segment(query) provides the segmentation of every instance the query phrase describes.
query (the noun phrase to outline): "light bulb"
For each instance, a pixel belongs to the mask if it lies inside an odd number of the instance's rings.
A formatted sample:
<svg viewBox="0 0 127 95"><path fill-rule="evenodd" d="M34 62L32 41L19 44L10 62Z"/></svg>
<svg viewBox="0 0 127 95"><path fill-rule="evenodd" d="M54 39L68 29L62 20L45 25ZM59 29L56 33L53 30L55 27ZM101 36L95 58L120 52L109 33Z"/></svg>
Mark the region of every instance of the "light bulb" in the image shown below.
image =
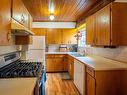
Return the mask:
<svg viewBox="0 0 127 95"><path fill-rule="evenodd" d="M50 17L50 20L54 20L55 16L54 18L54 15L50 15L49 19Z"/></svg>

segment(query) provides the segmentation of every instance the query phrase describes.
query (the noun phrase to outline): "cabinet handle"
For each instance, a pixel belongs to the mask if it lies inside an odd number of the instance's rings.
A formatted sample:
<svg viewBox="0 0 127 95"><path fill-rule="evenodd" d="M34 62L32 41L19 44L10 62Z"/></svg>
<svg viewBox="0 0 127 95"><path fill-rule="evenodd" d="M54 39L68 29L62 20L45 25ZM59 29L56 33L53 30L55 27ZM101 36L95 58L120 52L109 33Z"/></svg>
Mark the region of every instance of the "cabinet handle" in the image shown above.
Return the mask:
<svg viewBox="0 0 127 95"><path fill-rule="evenodd" d="M21 16L21 22L24 23L25 23L25 18L23 14Z"/></svg>
<svg viewBox="0 0 127 95"><path fill-rule="evenodd" d="M10 30L7 34L7 39L9 42L11 38L11 34Z"/></svg>

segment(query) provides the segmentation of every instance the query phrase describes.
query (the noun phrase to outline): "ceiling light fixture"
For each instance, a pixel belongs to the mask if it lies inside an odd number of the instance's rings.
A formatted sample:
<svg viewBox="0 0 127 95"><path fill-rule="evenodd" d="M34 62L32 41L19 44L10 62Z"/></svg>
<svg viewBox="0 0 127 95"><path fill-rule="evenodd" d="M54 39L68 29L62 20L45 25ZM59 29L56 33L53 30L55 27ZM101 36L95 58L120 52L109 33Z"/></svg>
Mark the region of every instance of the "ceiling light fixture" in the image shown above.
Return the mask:
<svg viewBox="0 0 127 95"><path fill-rule="evenodd" d="M52 15L54 12L55 7L54 4L54 0L49 0L49 11Z"/></svg>
<svg viewBox="0 0 127 95"><path fill-rule="evenodd" d="M52 20L54 20L55 16L54 18L54 15L50 15L49 19Z"/></svg>

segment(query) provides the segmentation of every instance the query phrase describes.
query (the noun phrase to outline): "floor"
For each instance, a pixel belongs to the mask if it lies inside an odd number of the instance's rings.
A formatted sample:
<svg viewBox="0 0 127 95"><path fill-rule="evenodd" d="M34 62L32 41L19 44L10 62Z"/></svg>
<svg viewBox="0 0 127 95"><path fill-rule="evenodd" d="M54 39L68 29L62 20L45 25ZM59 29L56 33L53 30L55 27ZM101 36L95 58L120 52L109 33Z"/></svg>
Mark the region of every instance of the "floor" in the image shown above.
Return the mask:
<svg viewBox="0 0 127 95"><path fill-rule="evenodd" d="M47 78L46 85L45 90L46 88L46 95L80 95L75 86L74 85L72 80L62 80L60 74L61 73L47 73Z"/></svg>

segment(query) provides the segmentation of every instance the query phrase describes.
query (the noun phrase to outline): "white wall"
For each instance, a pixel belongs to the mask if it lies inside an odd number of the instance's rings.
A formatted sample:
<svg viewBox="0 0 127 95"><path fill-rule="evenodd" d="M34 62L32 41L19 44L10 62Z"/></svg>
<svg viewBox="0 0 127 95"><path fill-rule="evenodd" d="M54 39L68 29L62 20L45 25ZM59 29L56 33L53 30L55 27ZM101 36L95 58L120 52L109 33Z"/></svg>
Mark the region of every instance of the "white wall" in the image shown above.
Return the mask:
<svg viewBox="0 0 127 95"><path fill-rule="evenodd" d="M76 22L33 22L32 28L75 28L76 26Z"/></svg>

